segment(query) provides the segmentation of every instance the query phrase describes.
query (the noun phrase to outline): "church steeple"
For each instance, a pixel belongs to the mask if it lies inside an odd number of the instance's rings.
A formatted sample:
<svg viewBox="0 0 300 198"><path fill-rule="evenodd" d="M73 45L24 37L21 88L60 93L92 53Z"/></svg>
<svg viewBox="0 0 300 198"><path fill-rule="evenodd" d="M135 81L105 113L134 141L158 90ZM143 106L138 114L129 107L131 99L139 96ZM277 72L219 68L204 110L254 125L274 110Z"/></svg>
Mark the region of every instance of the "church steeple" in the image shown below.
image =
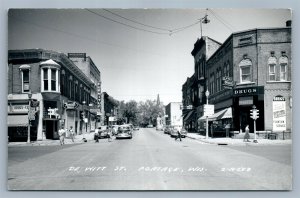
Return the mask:
<svg viewBox="0 0 300 198"><path fill-rule="evenodd" d="M160 98L158 93L157 98L157 102L156 100L158 106L159 104L160 106Z"/></svg>

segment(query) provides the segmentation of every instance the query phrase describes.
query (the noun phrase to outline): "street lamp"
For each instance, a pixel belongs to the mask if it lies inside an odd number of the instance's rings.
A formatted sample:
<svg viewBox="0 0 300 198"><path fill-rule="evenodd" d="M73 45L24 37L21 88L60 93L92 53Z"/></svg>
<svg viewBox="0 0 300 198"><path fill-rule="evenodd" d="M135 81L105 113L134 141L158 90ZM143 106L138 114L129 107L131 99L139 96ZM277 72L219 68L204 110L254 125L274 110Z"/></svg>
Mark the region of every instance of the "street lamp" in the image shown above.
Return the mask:
<svg viewBox="0 0 300 198"><path fill-rule="evenodd" d="M28 94L29 103L28 110L28 134L26 135L28 135L27 139L27 143L30 143L30 123L31 109L31 102L32 94L30 91Z"/></svg>
<svg viewBox="0 0 300 198"><path fill-rule="evenodd" d="M208 139L208 114L206 114L206 139ZM205 93L206 99L206 105L208 105L208 99L210 92L209 94L208 88Z"/></svg>
<svg viewBox="0 0 300 198"><path fill-rule="evenodd" d="M202 18L198 20L200 20L200 24L201 36L202 38L202 23L206 24L210 22L210 20L206 18L209 16L207 14Z"/></svg>

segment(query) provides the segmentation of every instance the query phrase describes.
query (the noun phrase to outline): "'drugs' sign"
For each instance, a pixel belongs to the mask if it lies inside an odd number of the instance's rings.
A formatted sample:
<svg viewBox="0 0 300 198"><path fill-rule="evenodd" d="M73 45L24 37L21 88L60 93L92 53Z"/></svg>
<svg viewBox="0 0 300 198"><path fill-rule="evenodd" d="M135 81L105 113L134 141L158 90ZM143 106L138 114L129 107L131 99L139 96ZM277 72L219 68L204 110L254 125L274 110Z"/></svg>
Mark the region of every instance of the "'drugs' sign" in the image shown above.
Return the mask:
<svg viewBox="0 0 300 198"><path fill-rule="evenodd" d="M285 131L286 129L286 101L284 97L279 95L273 98L273 131Z"/></svg>

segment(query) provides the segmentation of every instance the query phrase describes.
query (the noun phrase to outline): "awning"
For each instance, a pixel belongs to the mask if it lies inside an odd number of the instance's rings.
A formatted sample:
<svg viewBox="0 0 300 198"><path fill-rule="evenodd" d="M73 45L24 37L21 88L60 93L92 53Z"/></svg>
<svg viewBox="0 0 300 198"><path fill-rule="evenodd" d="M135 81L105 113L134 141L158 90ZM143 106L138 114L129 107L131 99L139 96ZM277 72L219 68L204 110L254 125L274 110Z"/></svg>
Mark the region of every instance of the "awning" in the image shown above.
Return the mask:
<svg viewBox="0 0 300 198"><path fill-rule="evenodd" d="M191 111L186 115L188 116L185 116L184 121L185 122L189 120L189 119L193 117L192 115L196 112L193 110Z"/></svg>
<svg viewBox="0 0 300 198"><path fill-rule="evenodd" d="M224 109L216 113L211 116L208 116L208 120L211 121L219 120L221 119L232 118L232 111L231 107ZM202 121L206 120L206 116L203 116L199 118L198 121Z"/></svg>
<svg viewBox="0 0 300 198"><path fill-rule="evenodd" d="M8 115L7 120L8 127L16 127L20 126L27 127L28 125L28 116L27 114L25 115Z"/></svg>

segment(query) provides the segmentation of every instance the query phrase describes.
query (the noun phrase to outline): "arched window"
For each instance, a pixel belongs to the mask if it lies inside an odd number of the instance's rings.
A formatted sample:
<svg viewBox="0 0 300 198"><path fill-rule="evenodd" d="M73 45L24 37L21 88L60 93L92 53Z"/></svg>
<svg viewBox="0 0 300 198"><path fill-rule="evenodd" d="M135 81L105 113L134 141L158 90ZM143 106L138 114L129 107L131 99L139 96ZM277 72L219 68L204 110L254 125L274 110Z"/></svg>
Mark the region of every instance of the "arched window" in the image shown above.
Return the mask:
<svg viewBox="0 0 300 198"><path fill-rule="evenodd" d="M280 72L280 81L287 81L287 72L288 58L284 56L283 56L279 58Z"/></svg>
<svg viewBox="0 0 300 198"><path fill-rule="evenodd" d="M240 70L240 83L247 83L252 82L252 63L250 59L244 59L240 62L239 66Z"/></svg>
<svg viewBox="0 0 300 198"><path fill-rule="evenodd" d="M275 57L270 57L268 60L269 76L269 81L276 81L276 69L277 61Z"/></svg>

